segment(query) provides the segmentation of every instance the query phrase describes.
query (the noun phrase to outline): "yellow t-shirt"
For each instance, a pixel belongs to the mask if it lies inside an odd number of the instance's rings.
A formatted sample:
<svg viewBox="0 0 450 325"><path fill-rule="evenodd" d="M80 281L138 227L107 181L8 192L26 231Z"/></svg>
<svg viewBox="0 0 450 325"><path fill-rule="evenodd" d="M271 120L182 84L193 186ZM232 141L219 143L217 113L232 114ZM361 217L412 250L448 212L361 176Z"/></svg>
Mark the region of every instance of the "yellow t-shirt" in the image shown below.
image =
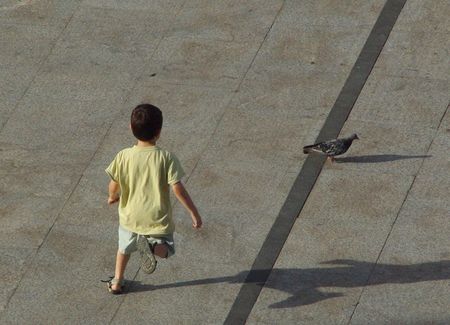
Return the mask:
<svg viewBox="0 0 450 325"><path fill-rule="evenodd" d="M120 225L132 232L144 235L165 235L174 233L174 227L169 191L169 186L180 181L184 173L179 161L175 155L156 146L150 147L140 147L134 146L119 152L106 170L107 174L120 185L119 216Z"/></svg>

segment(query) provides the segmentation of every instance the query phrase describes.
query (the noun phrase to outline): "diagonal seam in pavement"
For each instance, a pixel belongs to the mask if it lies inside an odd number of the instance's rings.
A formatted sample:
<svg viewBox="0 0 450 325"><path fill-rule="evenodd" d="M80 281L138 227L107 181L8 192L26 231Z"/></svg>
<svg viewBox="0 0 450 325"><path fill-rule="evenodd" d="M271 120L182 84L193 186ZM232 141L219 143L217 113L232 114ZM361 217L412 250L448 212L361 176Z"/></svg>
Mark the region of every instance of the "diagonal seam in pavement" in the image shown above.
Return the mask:
<svg viewBox="0 0 450 325"><path fill-rule="evenodd" d="M284 6L285 1L283 1L272 22L258 48L250 63L234 92L238 92L247 75L254 63L256 58L258 55L270 32L273 26L282 10ZM226 112L226 109L230 104L234 97L231 97L228 103L225 107L224 111L218 120L214 129L210 136L210 140L206 144L202 152L206 151L208 148ZM116 316L118 312L126 298L125 296L119 304L117 308L114 312L108 324L111 324ZM190 173L187 177L185 183L187 184L197 167L201 159L198 159L194 165ZM132 280L135 280L139 273L140 267L135 274ZM176 18L182 10L184 6L185 2L179 11L175 16ZM174 207L177 203L175 201L172 207ZM203 157L203 154L200 154L199 157Z"/></svg>
<svg viewBox="0 0 450 325"><path fill-rule="evenodd" d="M257 57L271 30L274 24L282 10L284 6L284 1L283 1L272 22L258 48L250 63L234 92L238 92L247 75L254 63L256 58ZM207 150L210 145L211 141L216 133L226 113L228 107L231 103L234 97L231 97L224 109L223 113L222 113L217 122L213 131L210 136L209 140L205 146L199 157L203 157L203 153ZM201 159L199 158L196 162L190 174L186 180L186 184L188 183L190 178L193 174L197 167Z"/></svg>
<svg viewBox="0 0 450 325"><path fill-rule="evenodd" d="M19 105L33 84L35 80L41 71L44 62L48 60L48 58L52 55L54 48L55 50L56 45L59 41L76 13L80 8L81 4L79 4L74 10L67 22L64 26L61 31L55 39L49 50L48 54L37 63L38 68L34 75L31 79L20 97L10 113L6 120L0 128L0 134L4 128L7 124L19 106Z"/></svg>
<svg viewBox="0 0 450 325"><path fill-rule="evenodd" d="M224 323L228 325L245 324L247 319L263 288L296 220L300 213L320 173L326 157L312 155L307 158L290 191L255 260L230 310ZM382 50L399 15L407 0L387 0L352 69L317 138L317 142L334 138L338 136L365 84Z"/></svg>
<svg viewBox="0 0 450 325"><path fill-rule="evenodd" d="M96 149L92 154L91 157L84 168L74 186L69 193L61 208L54 219L48 230L45 234L41 242L34 253L29 262L30 265L33 264L41 248L46 242L54 227L66 206L69 203L72 196L75 192L86 170L90 165L105 140L110 133L115 119L111 119L113 121L109 124L108 128L103 136ZM81 6L81 3L74 11L61 32L56 39L47 56L42 60L40 64L44 63L49 58L64 32ZM9 304L23 280L28 272L24 272L7 300L5 305L4 310L8 309ZM128 102L129 98L133 91L140 77L140 75L136 77L132 86L125 97L124 103ZM34 80L40 74L40 68L39 68L20 100L17 102L20 102L32 85ZM152 54L150 61L158 49L161 42L164 37L161 37ZM119 110L116 115L120 115L123 110ZM4 125L9 121L7 120ZM118 308L120 308L121 302ZM115 312L113 316L114 318Z"/></svg>
<svg viewBox="0 0 450 325"><path fill-rule="evenodd" d="M350 325L357 308L358 308L361 298L364 293L367 286L369 284L375 270L387 243L390 237L394 227L409 196L410 191L411 191L420 172L425 162L426 158L423 158L421 164L413 178L413 179L407 191L403 201L396 215L394 220L391 225L390 229L374 264L373 265L366 282L361 291L359 295L357 303L355 305L351 315L347 324ZM450 102L440 120L433 138L424 154L425 157L428 156L429 152L438 133L443 120L450 108Z"/></svg>
<svg viewBox="0 0 450 325"><path fill-rule="evenodd" d="M34 81L39 74L41 70L43 64L52 54L54 49L72 20L74 16L79 9L81 5L80 3L74 10L72 14L56 38L53 45L51 47L49 52L38 64L39 67L35 74L32 78L27 87L3 125L0 129L0 133L13 115L19 104L25 96L31 87ZM27 272L23 273L14 289L7 299L4 308L6 310L12 298L16 292ZM50 232L54 225L54 222L45 235L40 245L39 245L29 263L32 264L38 253L41 247L46 240ZM82 174L71 191L67 199L64 203L62 207L57 216L61 213L78 185L82 177Z"/></svg>
<svg viewBox="0 0 450 325"><path fill-rule="evenodd" d="M109 324L111 324L116 316L118 312L123 304L126 298L126 296L124 296L120 301L117 307L112 314L112 315L108 323ZM129 97L132 93L137 84L137 82L141 76L140 74L135 80L135 82L133 86L130 90L127 96L126 103L129 99ZM157 44L149 61L151 61L154 55L157 51L161 43L164 38L164 35L160 37L158 44ZM99 145L97 150L100 148L104 140L110 132L110 131L112 127L112 122L103 139ZM188 0L186 0L174 16L174 19L179 15L183 8L185 4ZM140 266L136 272L132 279L132 281L134 281L138 275L140 270ZM93 158L96 155L94 154ZM144 71L144 69L141 70Z"/></svg>

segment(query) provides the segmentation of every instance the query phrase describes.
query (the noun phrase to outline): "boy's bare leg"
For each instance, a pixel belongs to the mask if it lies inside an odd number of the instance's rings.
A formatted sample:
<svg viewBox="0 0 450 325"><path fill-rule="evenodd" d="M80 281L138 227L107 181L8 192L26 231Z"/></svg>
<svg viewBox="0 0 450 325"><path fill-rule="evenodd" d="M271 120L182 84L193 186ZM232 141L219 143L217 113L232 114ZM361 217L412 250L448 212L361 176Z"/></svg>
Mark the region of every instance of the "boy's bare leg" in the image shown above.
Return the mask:
<svg viewBox="0 0 450 325"><path fill-rule="evenodd" d="M162 258L167 258L168 253L168 249L166 244L156 244L154 248L154 255L155 255Z"/></svg>
<svg viewBox="0 0 450 325"><path fill-rule="evenodd" d="M124 272L127 264L130 257L130 255L123 254L118 251L117 254L116 259L115 278L115 279L122 280L124 277ZM115 290L119 289L120 285L112 285L112 289Z"/></svg>

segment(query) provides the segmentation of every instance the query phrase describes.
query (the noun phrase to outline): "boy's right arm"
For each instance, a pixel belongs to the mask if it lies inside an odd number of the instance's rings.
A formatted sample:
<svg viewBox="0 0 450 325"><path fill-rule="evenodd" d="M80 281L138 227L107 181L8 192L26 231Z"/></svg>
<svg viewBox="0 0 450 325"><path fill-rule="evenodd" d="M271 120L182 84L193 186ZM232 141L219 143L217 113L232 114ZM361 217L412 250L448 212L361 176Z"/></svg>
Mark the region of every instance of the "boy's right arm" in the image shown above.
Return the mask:
<svg viewBox="0 0 450 325"><path fill-rule="evenodd" d="M181 182L178 182L173 185L172 184L172 189L175 195L180 202L189 212L191 216L192 220L192 224L194 228L200 228L202 225L202 220L195 205L194 204L187 191Z"/></svg>
<svg viewBox="0 0 450 325"><path fill-rule="evenodd" d="M120 187L118 183L112 180L111 180L108 186L108 190L109 194L108 199L108 204L112 204L119 201L120 196L119 195Z"/></svg>

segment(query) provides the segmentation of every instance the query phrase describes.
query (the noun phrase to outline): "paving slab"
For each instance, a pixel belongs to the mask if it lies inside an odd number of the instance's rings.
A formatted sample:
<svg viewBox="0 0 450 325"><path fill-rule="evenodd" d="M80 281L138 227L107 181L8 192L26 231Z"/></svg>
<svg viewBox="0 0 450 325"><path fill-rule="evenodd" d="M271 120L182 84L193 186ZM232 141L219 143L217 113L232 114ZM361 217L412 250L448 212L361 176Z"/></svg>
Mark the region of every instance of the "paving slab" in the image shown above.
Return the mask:
<svg viewBox="0 0 450 325"><path fill-rule="evenodd" d="M70 198L66 203L58 219L58 225L62 225L87 226L93 223L100 227L108 227L117 226L118 221L117 206L107 206L107 194L105 197L105 188L108 182L105 176L104 169L100 168L85 170L79 181L76 188ZM115 233L110 234L114 237ZM97 181L100 179L104 181Z"/></svg>
<svg viewBox="0 0 450 325"><path fill-rule="evenodd" d="M284 8L282 14L277 21L284 26L291 26L295 28L301 26L315 25L333 27L342 26L351 27L357 27L363 25L373 25L385 3L383 0L368 1L364 2L353 0L347 1L342 3L338 3L332 0L312 1L301 1L289 0L284 2Z"/></svg>
<svg viewBox="0 0 450 325"><path fill-rule="evenodd" d="M93 72L81 74L75 71L60 71L58 66L45 65L39 72L28 91L29 96L43 94L49 97L60 99L88 101L102 99L112 101L119 103L124 102L130 89L133 78L130 73L121 75L112 73L111 75L100 75Z"/></svg>
<svg viewBox="0 0 450 325"><path fill-rule="evenodd" d="M41 171L30 178L30 170L20 172L16 172L10 169L7 175L3 174L0 181L0 191L2 195L0 206L1 217L0 221L1 225L1 237L0 242L2 246L21 247L25 248L28 247L37 248L42 242L50 227L60 212L70 193L76 185L81 175L69 170L64 170L60 168L51 171ZM13 240L16 238L22 238L19 240Z"/></svg>
<svg viewBox="0 0 450 325"><path fill-rule="evenodd" d="M351 26L335 26L331 27L320 25L294 25L275 23L271 32L255 61L255 65L254 69L255 73L263 73L264 71L279 70L288 74L296 75L301 74L307 74L312 71L317 72L328 72L341 74L347 76L368 36L372 27L371 25L364 25L358 26L359 33L355 33L355 28ZM280 14L281 20L285 11Z"/></svg>
<svg viewBox="0 0 450 325"><path fill-rule="evenodd" d="M448 80L448 67L450 64L449 46L450 42L445 32L435 32L431 33L427 31L416 32L406 31L393 31L382 52L377 63L376 68L380 69L384 74L415 78L419 77L431 79L437 79ZM399 56L403 59L398 60Z"/></svg>
<svg viewBox="0 0 450 325"><path fill-rule="evenodd" d="M60 152L21 148L15 144L0 143L0 191L2 199L0 203L0 221L1 227L0 246L2 263L2 285L5 289L2 293L0 301L0 309L4 308L9 298L13 293L21 279L22 274L26 271L37 249L42 243L52 223L56 219L72 189L74 188L83 168L81 156L81 152Z"/></svg>
<svg viewBox="0 0 450 325"><path fill-rule="evenodd" d="M281 109L285 112L285 116L278 116L278 123L286 121L294 124L298 119L300 123L304 123L304 120L312 120L318 118L325 118L329 112L330 108L335 100L345 79L345 75L314 71L296 74L276 68L277 63L273 64L269 67L258 61L254 65L248 73L239 90L239 94L236 97L237 105L239 105L239 112L245 115L247 111L253 112L253 117L256 118L258 108L261 107L266 111L272 111L274 115ZM306 141L315 141L314 135ZM301 132L301 128L297 128L294 132ZM302 146L299 142L297 151Z"/></svg>
<svg viewBox="0 0 450 325"><path fill-rule="evenodd" d="M271 25L277 13L283 5L283 1L254 0L243 3L238 1L218 1L214 2L202 0L186 2L182 10L174 23L167 31L167 35L172 36L184 36L182 37L195 36L204 39L209 39L220 40L224 42L245 42L253 38L259 39L265 36Z"/></svg>
<svg viewBox="0 0 450 325"><path fill-rule="evenodd" d="M445 132L438 129L443 123L448 105L447 79L430 60L427 66L428 54L432 51L436 57L445 57L445 45L436 40L441 37L434 32L427 47L411 45L409 58L394 66L396 52L404 54L405 46L400 42L413 39L413 33L397 28L390 37L351 114L341 133L343 135L358 132L364 140L354 143L346 157L339 158L336 164L326 164L279 257L247 321L250 324L273 324L280 320L287 324L302 322L314 324L344 323L361 324L405 324L426 322L445 323L449 318L445 311L448 300L442 297L448 289L447 230L437 230L449 212L445 197L448 184L447 158L438 153L434 158L430 149L446 143ZM422 219L408 227L400 220L410 218L411 210ZM370 189L384 178L383 190ZM413 75L409 73L409 67L419 67L424 69ZM433 175L433 169L424 170L436 164L441 168ZM415 203L414 207L404 210L410 201ZM379 218L363 220L372 213ZM349 214L359 215L357 219L347 219ZM421 303L425 300L427 307L422 308ZM443 67L448 66L448 62L441 62ZM389 253L390 248L395 250L396 254ZM419 52L423 61L415 56ZM379 223L370 226L375 219Z"/></svg>
<svg viewBox="0 0 450 325"><path fill-rule="evenodd" d="M397 220L382 252L380 258L367 287L364 291L352 319L352 324L371 323L396 323L400 324L419 323L427 323L446 324L450 319L450 314L446 308L449 304L448 293L450 273L449 251L447 218L450 213L450 208L447 197L450 182L448 156L442 153L441 146L445 146L449 139L447 127L445 126L446 116L443 116L432 143L428 151L430 158L425 160L417 176L407 197Z"/></svg>
<svg viewBox="0 0 450 325"><path fill-rule="evenodd" d="M410 193L411 199L419 202L427 206L434 206L444 208L450 213L450 202L448 199L448 189L450 186L450 176L449 172L450 168L450 156L442 149L448 147L450 140L450 132L445 123L442 123L429 149L428 153L431 157L430 159L426 159L416 178Z"/></svg>
<svg viewBox="0 0 450 325"><path fill-rule="evenodd" d="M442 118L440 122L439 131L442 132L446 132L447 136L450 128L450 112L449 107L450 109L450 103L447 107L447 110Z"/></svg>
<svg viewBox="0 0 450 325"><path fill-rule="evenodd" d="M0 35L0 66L3 67L20 66L26 64L39 64L43 59L47 57L51 50L53 44L56 40L60 33L60 29L54 26L41 26L39 29L34 26L2 22L0 18L0 28L2 32Z"/></svg>
<svg viewBox="0 0 450 325"><path fill-rule="evenodd" d="M437 0L432 2L417 0L408 0L405 5L398 19L398 23L393 29L397 31L409 31L415 33L421 31L426 31L430 33L438 32L447 33L450 29L450 18L448 14L450 11L450 5L448 1L444 0Z"/></svg>
<svg viewBox="0 0 450 325"><path fill-rule="evenodd" d="M400 324L422 323L445 324L450 320L450 313L447 307L450 303L448 295L450 272L450 258L448 233L449 229L447 220L450 212L450 208L436 205L429 205L423 201L418 202L412 197L405 204L378 263L360 301L352 320L351 324L377 324L382 323L391 324L395 323Z"/></svg>
<svg viewBox="0 0 450 325"><path fill-rule="evenodd" d="M2 290L0 293L0 313L3 312L9 298L13 293L22 275L25 271L28 265L29 257L35 253L35 250L31 248L24 248L8 247L3 245L0 249L0 285L2 286Z"/></svg>
<svg viewBox="0 0 450 325"><path fill-rule="evenodd" d="M126 2L119 0L83 0L83 6L96 8L107 9L122 9L143 10L147 11L154 10L159 11L164 10L169 12L171 11L175 11L183 6L184 1L172 0L158 0L149 2L145 0L131 0Z"/></svg>
<svg viewBox="0 0 450 325"><path fill-rule="evenodd" d="M0 150L1 154L0 159L0 176L24 173L25 174L31 171L37 174L43 172L68 171L81 174L82 173L84 160L86 158L87 152L79 151L75 152L69 150L65 151L30 149L24 148L14 144L0 142Z"/></svg>
<svg viewBox="0 0 450 325"><path fill-rule="evenodd" d="M300 141L304 141L305 138L312 138L323 122L320 120L326 108L291 105L283 105L283 101L290 99L294 100L299 95L294 91L290 92L289 90L279 97L274 92L272 97L272 92L267 93L268 97L260 97L252 98L253 93L244 91L234 98L223 118L220 127L217 131L217 138L216 142L219 148L225 146L226 151L236 148L237 154L251 163L251 159L245 157L246 152L267 161L277 163L277 160L286 157L294 161L306 158L301 151Z"/></svg>
<svg viewBox="0 0 450 325"><path fill-rule="evenodd" d="M31 66L27 67L18 67L0 68L0 74L3 76L0 80L0 95L2 99L0 103L0 131L8 120L18 104L18 102L22 97L28 88L34 76L37 71L37 67Z"/></svg>
<svg viewBox="0 0 450 325"><path fill-rule="evenodd" d="M81 4L82 0L68 0L63 2L56 0L4 0L0 6L0 21L5 22L10 22L27 25L41 26L46 25L56 25L62 28L69 22L73 14Z"/></svg>
<svg viewBox="0 0 450 325"><path fill-rule="evenodd" d="M307 322L316 324L329 323L342 324L348 320L373 267L378 253L384 242L386 233L397 214L403 198L411 185L412 177L404 177L393 181L392 176L387 174L376 174L353 171L339 171L331 169L324 169L321 174L286 243L262 292L257 301L248 320L248 324L271 324L282 318L286 324L297 322Z"/></svg>
<svg viewBox="0 0 450 325"><path fill-rule="evenodd" d="M204 39L197 36L166 36L161 42L152 60L152 64L147 67L145 71L146 75L151 75L156 74L154 79L162 82L167 81L173 84L186 84L215 87L220 87L223 89L235 89L239 84L244 75L256 54L263 36L259 39L250 38L245 42L225 42L213 39Z"/></svg>
<svg viewBox="0 0 450 325"><path fill-rule="evenodd" d="M356 132L360 140L355 141L345 156L336 157L336 161L330 168L341 170L357 170L372 173L386 173L393 174L393 177L401 177L401 175L408 175L412 176L416 175L421 167L424 160L432 159L432 155L427 151L434 138L436 131L430 128L422 127L409 128L400 124L386 122L378 122L377 119L365 119L361 120L354 116L359 115L355 110L350 117L341 132L341 136L348 136Z"/></svg>
<svg viewBox="0 0 450 325"><path fill-rule="evenodd" d="M0 133L0 141L18 145L23 148L36 149L44 149L62 151L69 147L73 150L83 152L89 151L93 153L100 142L114 116L114 110L116 106L105 100L80 101L69 101L65 98L50 97L45 94L39 95L28 93L22 100L20 105L12 114ZM45 120L41 116L46 116Z"/></svg>
<svg viewBox="0 0 450 325"><path fill-rule="evenodd" d="M450 158L445 149L448 148L450 141L450 113L447 107L447 113L442 119L441 125L437 132L429 149L428 154L433 158L425 160L424 164L420 172L419 177L424 177L428 176L437 179L442 177L442 175L448 175L448 171L450 170ZM431 182L429 185L432 186Z"/></svg>
<svg viewBox="0 0 450 325"><path fill-rule="evenodd" d="M130 83L145 64L149 61L158 45L161 31L169 25L168 12L156 11L121 10L81 7L77 12L65 30L46 63L44 69L58 70L60 72L75 72L83 74L95 73L108 76L116 73Z"/></svg>
<svg viewBox="0 0 450 325"><path fill-rule="evenodd" d="M27 271L10 302L14 307L6 310L1 321L6 324L29 323L41 324L50 323L56 321L66 323L86 323L90 324L107 323L113 314L113 310L120 305L121 299L108 293L105 284L99 281L103 278L107 278L114 260L116 249L116 238L111 235L117 231L117 227L100 227L93 224L87 227L62 225L54 227L44 245L39 251L32 264ZM132 277L137 270L137 265L131 260L127 273L127 277ZM39 300L38 305L36 301L37 296ZM102 241L102 245L97 244Z"/></svg>
<svg viewBox="0 0 450 325"><path fill-rule="evenodd" d="M392 76L397 70L391 70L389 76L385 76L379 68L375 68L368 80L363 90L361 95L352 111L352 119L377 122L386 125L402 125L402 129L435 128L438 124L444 113L448 105L450 99L449 90L450 80L434 80L417 77L402 77Z"/></svg>
<svg viewBox="0 0 450 325"><path fill-rule="evenodd" d="M0 74L2 77L0 81L0 95L2 99L0 103L0 130L7 121L38 71L40 65L49 54L54 43L55 43L60 32L60 29L54 26L41 26L41 28L36 28L31 25L24 25L8 22L3 22L0 18L0 28L2 32L0 35Z"/></svg>

